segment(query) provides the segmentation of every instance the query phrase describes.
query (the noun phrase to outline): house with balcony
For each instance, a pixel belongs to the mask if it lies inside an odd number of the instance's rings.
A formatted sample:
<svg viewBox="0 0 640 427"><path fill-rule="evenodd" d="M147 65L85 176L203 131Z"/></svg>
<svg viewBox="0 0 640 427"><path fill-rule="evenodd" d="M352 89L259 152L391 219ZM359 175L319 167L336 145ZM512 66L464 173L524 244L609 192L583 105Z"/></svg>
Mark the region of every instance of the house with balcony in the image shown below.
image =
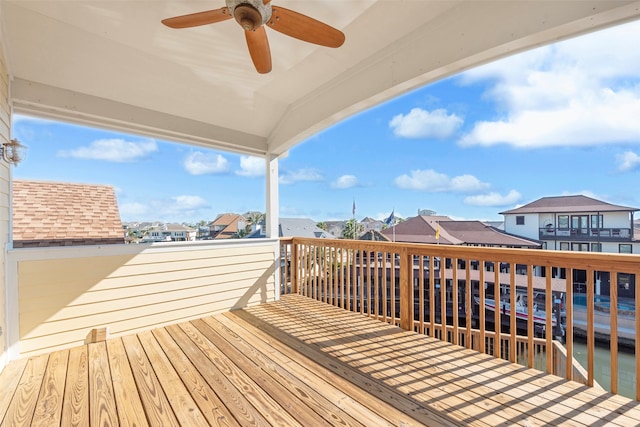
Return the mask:
<svg viewBox="0 0 640 427"><path fill-rule="evenodd" d="M632 1L500 2L386 2L285 2L285 7L300 7L300 13L259 1L227 2L228 7L204 12L191 2L112 2L104 1L44 2L7 0L0 2L0 220L0 421L4 425L383 425L482 426L505 425L636 425L640 419L640 375L611 368L610 392L602 389L595 380L592 321L587 332L588 362L583 370L574 364L570 327L563 346L548 333L544 338L488 328L465 317L465 323L415 315L414 306L459 306L457 287L434 293L467 274L466 268L440 268L426 279L411 266L427 264L434 258L494 263L526 264L523 274L509 270L507 287L524 286L528 290L561 288L565 282L533 273L533 265L640 274L637 258L632 254L556 251L455 245L279 237L279 160L298 144L331 125L413 89L470 68L533 47L640 18L640 3ZM94 245L35 248L14 247L11 196L13 182L12 119L18 113L259 157L264 160L266 233L263 239L233 239L141 245ZM323 28L300 14L326 22L345 34L347 41L338 50L305 42L307 25ZM180 30L163 26L162 19L185 15L190 23L216 23ZM618 396L619 382L634 381L632 397ZM355 262L363 251L383 254L364 265ZM501 272L478 268L479 281ZM254 18L276 14L266 29ZM243 25L258 29L245 32L231 19L236 13Z"/></svg>
<svg viewBox="0 0 640 427"><path fill-rule="evenodd" d="M167 224L163 224L148 231L146 235L142 240L143 243L154 242L175 242L194 241L196 240L197 230L181 224L171 223Z"/></svg>
<svg viewBox="0 0 640 427"><path fill-rule="evenodd" d="M541 241L544 249L571 251L622 253L640 253L640 241L634 233L634 213L640 210L636 208L611 204L582 195L545 197L511 210L500 212L504 217L505 231L511 234Z"/></svg>

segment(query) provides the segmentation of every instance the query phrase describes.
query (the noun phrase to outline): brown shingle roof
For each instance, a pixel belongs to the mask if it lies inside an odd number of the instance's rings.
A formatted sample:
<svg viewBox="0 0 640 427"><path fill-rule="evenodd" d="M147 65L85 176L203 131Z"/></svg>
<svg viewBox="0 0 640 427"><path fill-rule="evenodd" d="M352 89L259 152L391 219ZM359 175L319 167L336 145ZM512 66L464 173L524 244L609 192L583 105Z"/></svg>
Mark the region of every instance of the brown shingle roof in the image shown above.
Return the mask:
<svg viewBox="0 0 640 427"><path fill-rule="evenodd" d="M112 186L53 182L25 180L13 180L13 237L14 247L37 246L59 246L114 243L124 243L123 230L114 190Z"/></svg>
<svg viewBox="0 0 640 427"><path fill-rule="evenodd" d="M597 212L638 211L640 209L612 204L581 195L573 195L569 196L544 197L521 207L499 213L501 214L548 213L571 212Z"/></svg>

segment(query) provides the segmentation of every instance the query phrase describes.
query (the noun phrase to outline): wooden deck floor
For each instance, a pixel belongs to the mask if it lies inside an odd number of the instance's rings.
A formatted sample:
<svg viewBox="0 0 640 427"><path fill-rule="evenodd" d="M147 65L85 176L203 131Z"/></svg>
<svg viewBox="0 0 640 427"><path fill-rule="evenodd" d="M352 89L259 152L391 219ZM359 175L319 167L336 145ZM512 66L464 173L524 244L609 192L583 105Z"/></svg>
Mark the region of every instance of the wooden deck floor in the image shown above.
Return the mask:
<svg viewBox="0 0 640 427"><path fill-rule="evenodd" d="M631 426L640 424L640 405L633 401L492 358L304 298L290 295L278 302L58 352L13 362L0 374L0 418L3 426L38 425L125 425L182 426L201 425L319 426L326 425L383 426L436 425L483 426L512 425Z"/></svg>

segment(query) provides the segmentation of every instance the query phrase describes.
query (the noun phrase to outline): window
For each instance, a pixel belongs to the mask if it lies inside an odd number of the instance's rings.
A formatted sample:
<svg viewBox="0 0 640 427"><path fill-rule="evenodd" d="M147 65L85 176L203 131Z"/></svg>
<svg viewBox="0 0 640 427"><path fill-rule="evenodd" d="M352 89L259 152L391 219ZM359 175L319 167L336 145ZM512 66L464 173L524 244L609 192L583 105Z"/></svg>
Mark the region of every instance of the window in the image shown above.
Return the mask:
<svg viewBox="0 0 640 427"><path fill-rule="evenodd" d="M516 225L524 225L525 223L525 217L521 215L517 216L516 217Z"/></svg>
<svg viewBox="0 0 640 427"><path fill-rule="evenodd" d="M603 227L603 215L591 215L591 229L599 229Z"/></svg>
<svg viewBox="0 0 640 427"><path fill-rule="evenodd" d="M574 215L576 216L571 216L571 228L576 229L587 229L588 227L589 216L587 215Z"/></svg>
<svg viewBox="0 0 640 427"><path fill-rule="evenodd" d="M563 250L568 251L569 249L569 243L567 242L560 242L560 250Z"/></svg>
<svg viewBox="0 0 640 427"><path fill-rule="evenodd" d="M602 252L602 247L600 243L591 243L591 252Z"/></svg>
<svg viewBox="0 0 640 427"><path fill-rule="evenodd" d="M562 215L558 216L558 228L564 229L568 229L569 227L569 216L567 215Z"/></svg>
<svg viewBox="0 0 640 427"><path fill-rule="evenodd" d="M571 246L571 250L574 251L589 251L589 244L587 243L572 243Z"/></svg>
<svg viewBox="0 0 640 427"><path fill-rule="evenodd" d="M630 244L619 244L619 253L632 253L632 245Z"/></svg>

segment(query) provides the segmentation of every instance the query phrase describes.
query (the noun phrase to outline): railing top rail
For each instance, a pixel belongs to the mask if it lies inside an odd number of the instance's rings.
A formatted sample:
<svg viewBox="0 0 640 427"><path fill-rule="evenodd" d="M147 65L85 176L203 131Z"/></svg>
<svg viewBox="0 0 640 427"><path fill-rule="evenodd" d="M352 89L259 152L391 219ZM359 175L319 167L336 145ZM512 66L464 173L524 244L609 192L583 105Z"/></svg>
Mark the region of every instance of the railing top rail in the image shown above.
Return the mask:
<svg viewBox="0 0 640 427"><path fill-rule="evenodd" d="M640 257L636 254L625 254L590 252L578 252L532 249L488 247L430 244L350 240L344 239L328 239L293 237L289 242L295 244L304 244L320 246L330 246L338 248L368 251L387 252L399 252L406 249L410 255L436 256L450 258L457 258L484 261L506 261L520 264L546 266L569 266L580 269L611 270L629 273L640 273Z"/></svg>

